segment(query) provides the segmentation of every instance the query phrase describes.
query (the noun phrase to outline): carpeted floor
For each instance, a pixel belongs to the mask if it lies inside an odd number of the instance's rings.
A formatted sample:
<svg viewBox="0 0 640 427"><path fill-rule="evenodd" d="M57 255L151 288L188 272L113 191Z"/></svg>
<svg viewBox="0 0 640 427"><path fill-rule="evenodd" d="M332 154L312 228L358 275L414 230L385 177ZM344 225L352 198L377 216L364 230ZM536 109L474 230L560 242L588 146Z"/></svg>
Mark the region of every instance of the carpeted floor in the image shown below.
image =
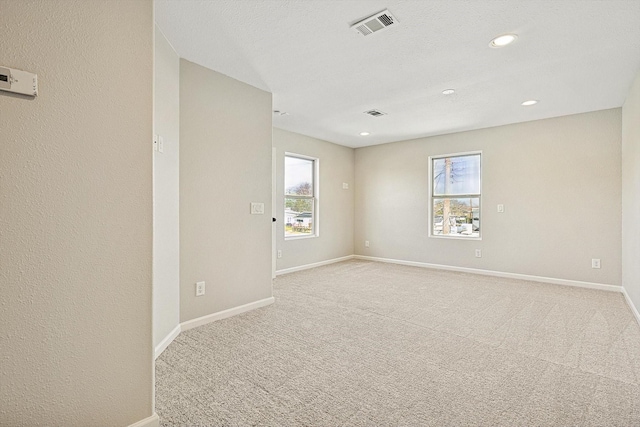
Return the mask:
<svg viewBox="0 0 640 427"><path fill-rule="evenodd" d="M574 426L640 426L640 329L621 294L522 281L354 260L277 277L273 285L276 304L181 333L156 361L157 409L162 426Z"/></svg>

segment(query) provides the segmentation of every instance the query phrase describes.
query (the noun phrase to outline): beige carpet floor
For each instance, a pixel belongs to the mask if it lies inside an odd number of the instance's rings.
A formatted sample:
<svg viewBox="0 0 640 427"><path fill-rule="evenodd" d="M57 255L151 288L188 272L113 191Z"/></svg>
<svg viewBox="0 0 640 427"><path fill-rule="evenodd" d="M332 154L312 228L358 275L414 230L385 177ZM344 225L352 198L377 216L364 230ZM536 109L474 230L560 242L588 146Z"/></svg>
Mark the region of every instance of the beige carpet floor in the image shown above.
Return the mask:
<svg viewBox="0 0 640 427"><path fill-rule="evenodd" d="M621 294L585 289L355 260L277 277L274 283L275 303L270 306L181 333L156 361L157 409L162 426L620 426L640 426L640 329Z"/></svg>

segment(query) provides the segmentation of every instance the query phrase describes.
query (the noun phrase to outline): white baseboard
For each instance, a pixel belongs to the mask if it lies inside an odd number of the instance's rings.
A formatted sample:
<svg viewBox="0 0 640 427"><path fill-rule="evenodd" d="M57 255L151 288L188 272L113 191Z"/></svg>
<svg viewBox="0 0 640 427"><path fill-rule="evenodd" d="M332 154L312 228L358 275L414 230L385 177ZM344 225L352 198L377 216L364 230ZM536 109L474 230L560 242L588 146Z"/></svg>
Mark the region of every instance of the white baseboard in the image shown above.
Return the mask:
<svg viewBox="0 0 640 427"><path fill-rule="evenodd" d="M640 325L640 313L635 305L629 296L625 288L623 286L622 288L622 292L629 307L633 314L634 314L635 318L639 325Z"/></svg>
<svg viewBox="0 0 640 427"><path fill-rule="evenodd" d="M181 325L179 324L155 347L155 358L157 359L160 355L168 346L179 334L181 331Z"/></svg>
<svg viewBox="0 0 640 427"><path fill-rule="evenodd" d="M234 316L239 314L259 308L272 304L275 300L273 296L265 299L260 300L250 303L211 314L187 321L181 323L180 326L182 331L184 331L200 326L219 320Z"/></svg>
<svg viewBox="0 0 640 427"><path fill-rule="evenodd" d="M128 426L129 427L159 427L159 419L158 415L154 412L155 413L151 416L137 422Z"/></svg>
<svg viewBox="0 0 640 427"><path fill-rule="evenodd" d="M476 274L507 278L570 286L593 289L615 292L623 292L622 286L604 284L546 277L513 273L495 271L471 268L451 266L393 259L374 257L359 255L355 255L356 259L375 261L389 263L412 266Z"/></svg>
<svg viewBox="0 0 640 427"><path fill-rule="evenodd" d="M276 271L276 276L304 270L326 265L354 259L355 255L351 255L343 257L336 258L324 261L304 265Z"/></svg>

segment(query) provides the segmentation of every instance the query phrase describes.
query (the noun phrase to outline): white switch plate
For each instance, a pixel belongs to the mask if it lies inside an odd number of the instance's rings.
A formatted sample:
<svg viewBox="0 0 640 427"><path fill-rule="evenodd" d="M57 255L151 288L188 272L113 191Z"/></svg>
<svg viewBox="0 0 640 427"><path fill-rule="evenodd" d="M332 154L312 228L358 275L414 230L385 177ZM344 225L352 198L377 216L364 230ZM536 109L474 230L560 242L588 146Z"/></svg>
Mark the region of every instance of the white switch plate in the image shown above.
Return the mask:
<svg viewBox="0 0 640 427"><path fill-rule="evenodd" d="M601 267L601 260L599 259L592 259L592 268L595 269L600 269Z"/></svg>
<svg viewBox="0 0 640 427"><path fill-rule="evenodd" d="M280 259L282 258L282 250L277 250L277 258Z"/></svg>
<svg viewBox="0 0 640 427"><path fill-rule="evenodd" d="M370 244L368 240L366 241L365 242L365 247L368 248L370 247Z"/></svg>
<svg viewBox="0 0 640 427"><path fill-rule="evenodd" d="M164 140L162 136L159 136L158 139L158 150L160 153L164 153Z"/></svg>
<svg viewBox="0 0 640 427"><path fill-rule="evenodd" d="M264 214L264 203L260 203L252 202L251 205L251 214Z"/></svg>
<svg viewBox="0 0 640 427"><path fill-rule="evenodd" d="M497 212L502 213L504 212L504 205L502 204L498 204L497 207Z"/></svg>
<svg viewBox="0 0 640 427"><path fill-rule="evenodd" d="M347 183L343 183L342 186L343 189L349 189L349 184Z"/></svg>
<svg viewBox="0 0 640 427"><path fill-rule="evenodd" d="M475 252L475 257L480 258L481 258L482 255L481 250L482 249L476 249Z"/></svg>
<svg viewBox="0 0 640 427"><path fill-rule="evenodd" d="M203 281L201 282L197 282L196 285L196 296L201 296L205 295L205 282Z"/></svg>

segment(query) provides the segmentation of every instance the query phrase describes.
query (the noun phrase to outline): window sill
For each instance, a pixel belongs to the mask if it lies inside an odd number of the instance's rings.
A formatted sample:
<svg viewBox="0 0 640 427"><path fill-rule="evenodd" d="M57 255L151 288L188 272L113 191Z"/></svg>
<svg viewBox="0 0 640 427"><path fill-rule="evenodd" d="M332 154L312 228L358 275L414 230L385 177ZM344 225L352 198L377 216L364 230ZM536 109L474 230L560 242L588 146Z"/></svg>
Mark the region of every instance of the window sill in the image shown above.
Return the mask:
<svg viewBox="0 0 640 427"><path fill-rule="evenodd" d="M476 237L472 237L454 236L456 235L451 236L433 235L429 235L430 238L441 239L445 239L445 240L449 239L458 240L467 240L478 241L482 240L482 236Z"/></svg>
<svg viewBox="0 0 640 427"><path fill-rule="evenodd" d="M284 240L286 241L291 240L295 240L306 239L315 238L319 236L317 234L313 234L311 235L292 236L285 236Z"/></svg>

